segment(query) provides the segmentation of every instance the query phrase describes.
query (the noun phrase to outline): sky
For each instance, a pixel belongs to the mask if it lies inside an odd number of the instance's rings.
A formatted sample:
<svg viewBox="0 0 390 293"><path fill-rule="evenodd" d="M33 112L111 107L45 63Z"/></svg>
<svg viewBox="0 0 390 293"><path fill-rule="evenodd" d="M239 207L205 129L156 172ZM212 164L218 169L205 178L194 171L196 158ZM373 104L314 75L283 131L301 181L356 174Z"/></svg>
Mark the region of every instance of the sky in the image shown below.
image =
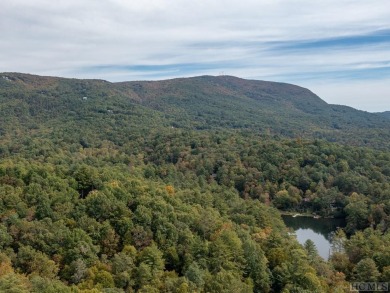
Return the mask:
<svg viewBox="0 0 390 293"><path fill-rule="evenodd" d="M390 111L390 0L239 0L138 0L0 0L0 72L21 72L34 74L78 78L97 78L111 81L152 80L203 75L231 75L249 79L276 81L296 84L308 88L329 103L346 105L362 110L373 112Z"/></svg>

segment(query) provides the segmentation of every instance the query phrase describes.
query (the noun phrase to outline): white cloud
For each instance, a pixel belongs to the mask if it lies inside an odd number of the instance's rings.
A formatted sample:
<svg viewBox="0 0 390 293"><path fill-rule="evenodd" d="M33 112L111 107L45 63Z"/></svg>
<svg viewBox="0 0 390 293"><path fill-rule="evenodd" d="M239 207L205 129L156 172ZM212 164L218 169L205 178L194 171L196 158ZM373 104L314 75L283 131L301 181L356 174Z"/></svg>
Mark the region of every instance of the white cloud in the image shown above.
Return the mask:
<svg viewBox="0 0 390 293"><path fill-rule="evenodd" d="M344 0L311 1L307 0L211 0L162 0L131 1L121 0L58 0L1 0L0 5L0 54L0 71L17 71L60 76L98 78L116 80L186 76L202 74L217 74L222 71L228 74L251 78L271 79L312 84L314 80L300 73L343 71L384 66L389 60L389 41L369 45L313 49L280 50L271 46L270 42L296 42L304 40L317 40L364 34L380 30L388 33L390 28L390 8L387 0L360 1ZM325 96L340 96L340 102L347 104L352 101L341 97L346 95L349 83L352 87L356 82L344 79L342 84L336 82L326 73L323 82L330 84L334 92ZM159 65L172 64L172 68L168 68L144 71L116 69L115 66L133 65ZM176 64L210 64L197 69L176 70ZM381 93L390 90L386 77L377 81ZM365 103L369 98L361 96L352 104L359 108L369 108ZM112 70L86 71L100 65L113 65ZM360 84L373 82L360 78Z"/></svg>

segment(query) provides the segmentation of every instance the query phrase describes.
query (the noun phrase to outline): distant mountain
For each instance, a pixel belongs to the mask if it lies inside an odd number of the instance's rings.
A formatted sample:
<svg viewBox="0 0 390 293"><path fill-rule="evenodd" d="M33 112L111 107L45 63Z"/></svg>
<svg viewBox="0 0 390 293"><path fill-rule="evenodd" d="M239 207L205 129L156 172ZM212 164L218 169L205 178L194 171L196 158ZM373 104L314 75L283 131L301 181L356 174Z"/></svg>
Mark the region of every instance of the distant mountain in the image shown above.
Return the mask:
<svg viewBox="0 0 390 293"><path fill-rule="evenodd" d="M290 137L312 137L356 145L366 145L384 148L390 145L390 122L387 118L389 114L378 115L343 106L328 104L310 91L304 88L290 84L242 79L230 76L205 76L157 81L140 81L113 83L101 80L84 80L46 77L17 73L0 73L0 134L44 129L65 134L72 128L91 137L98 137L101 132L115 139L138 132L156 130L160 127L170 127L199 130L216 129L239 129L253 131L266 135L280 135Z"/></svg>
<svg viewBox="0 0 390 293"><path fill-rule="evenodd" d="M347 141L354 144L363 145L374 136L380 139L382 135L389 137L390 133L390 126L388 121L373 114L348 107L328 104L310 91L304 88L289 84L272 82L239 79L235 77L227 76L212 77L208 76L161 81L120 83L119 85L134 92L138 100L149 107L172 115L178 127L184 127L190 118L193 127L202 128L222 127L239 128L249 128L289 136L312 136L327 139L333 141ZM377 136L376 131L382 134Z"/></svg>
<svg viewBox="0 0 390 293"><path fill-rule="evenodd" d="M382 116L383 117L389 118L390 120L390 111L386 111L384 112L376 113Z"/></svg>

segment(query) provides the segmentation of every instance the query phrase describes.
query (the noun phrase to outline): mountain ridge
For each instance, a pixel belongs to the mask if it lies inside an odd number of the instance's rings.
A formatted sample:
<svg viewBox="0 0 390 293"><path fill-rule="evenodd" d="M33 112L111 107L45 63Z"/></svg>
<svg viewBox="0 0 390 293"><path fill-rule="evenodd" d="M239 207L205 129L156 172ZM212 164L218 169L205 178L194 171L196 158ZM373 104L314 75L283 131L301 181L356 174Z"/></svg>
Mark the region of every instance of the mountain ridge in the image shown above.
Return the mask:
<svg viewBox="0 0 390 293"><path fill-rule="evenodd" d="M91 115L108 113L125 115L131 113L127 109L137 109L140 115L152 116L160 121L156 124L172 127L197 130L222 128L235 129L245 129L259 132L290 137L307 137L318 138L355 145L374 145L380 148L388 145L386 139L390 140L390 122L385 116L358 110L345 106L328 104L308 89L293 84L243 79L231 76L202 76L154 81L144 81L112 82L96 79L74 79L15 73L0 73L0 97L3 105L19 103L19 109L14 105L8 105L17 112L24 111L19 120L36 120L40 114L59 119L67 120L66 113L81 119ZM86 103L81 100L85 97L90 100Z"/></svg>

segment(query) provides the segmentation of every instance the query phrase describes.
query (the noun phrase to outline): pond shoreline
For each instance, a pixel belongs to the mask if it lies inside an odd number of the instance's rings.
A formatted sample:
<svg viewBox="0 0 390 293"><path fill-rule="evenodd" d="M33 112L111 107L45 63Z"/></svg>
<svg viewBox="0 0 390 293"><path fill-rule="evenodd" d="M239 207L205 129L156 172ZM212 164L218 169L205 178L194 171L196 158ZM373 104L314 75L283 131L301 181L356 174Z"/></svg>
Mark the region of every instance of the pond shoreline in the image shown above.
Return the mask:
<svg viewBox="0 0 390 293"><path fill-rule="evenodd" d="M300 217L305 217L317 219L323 218L321 219L344 219L343 217L337 218L333 216L331 216L323 217L316 214L310 213L302 213L294 212L284 211L278 210L281 215L283 216Z"/></svg>

